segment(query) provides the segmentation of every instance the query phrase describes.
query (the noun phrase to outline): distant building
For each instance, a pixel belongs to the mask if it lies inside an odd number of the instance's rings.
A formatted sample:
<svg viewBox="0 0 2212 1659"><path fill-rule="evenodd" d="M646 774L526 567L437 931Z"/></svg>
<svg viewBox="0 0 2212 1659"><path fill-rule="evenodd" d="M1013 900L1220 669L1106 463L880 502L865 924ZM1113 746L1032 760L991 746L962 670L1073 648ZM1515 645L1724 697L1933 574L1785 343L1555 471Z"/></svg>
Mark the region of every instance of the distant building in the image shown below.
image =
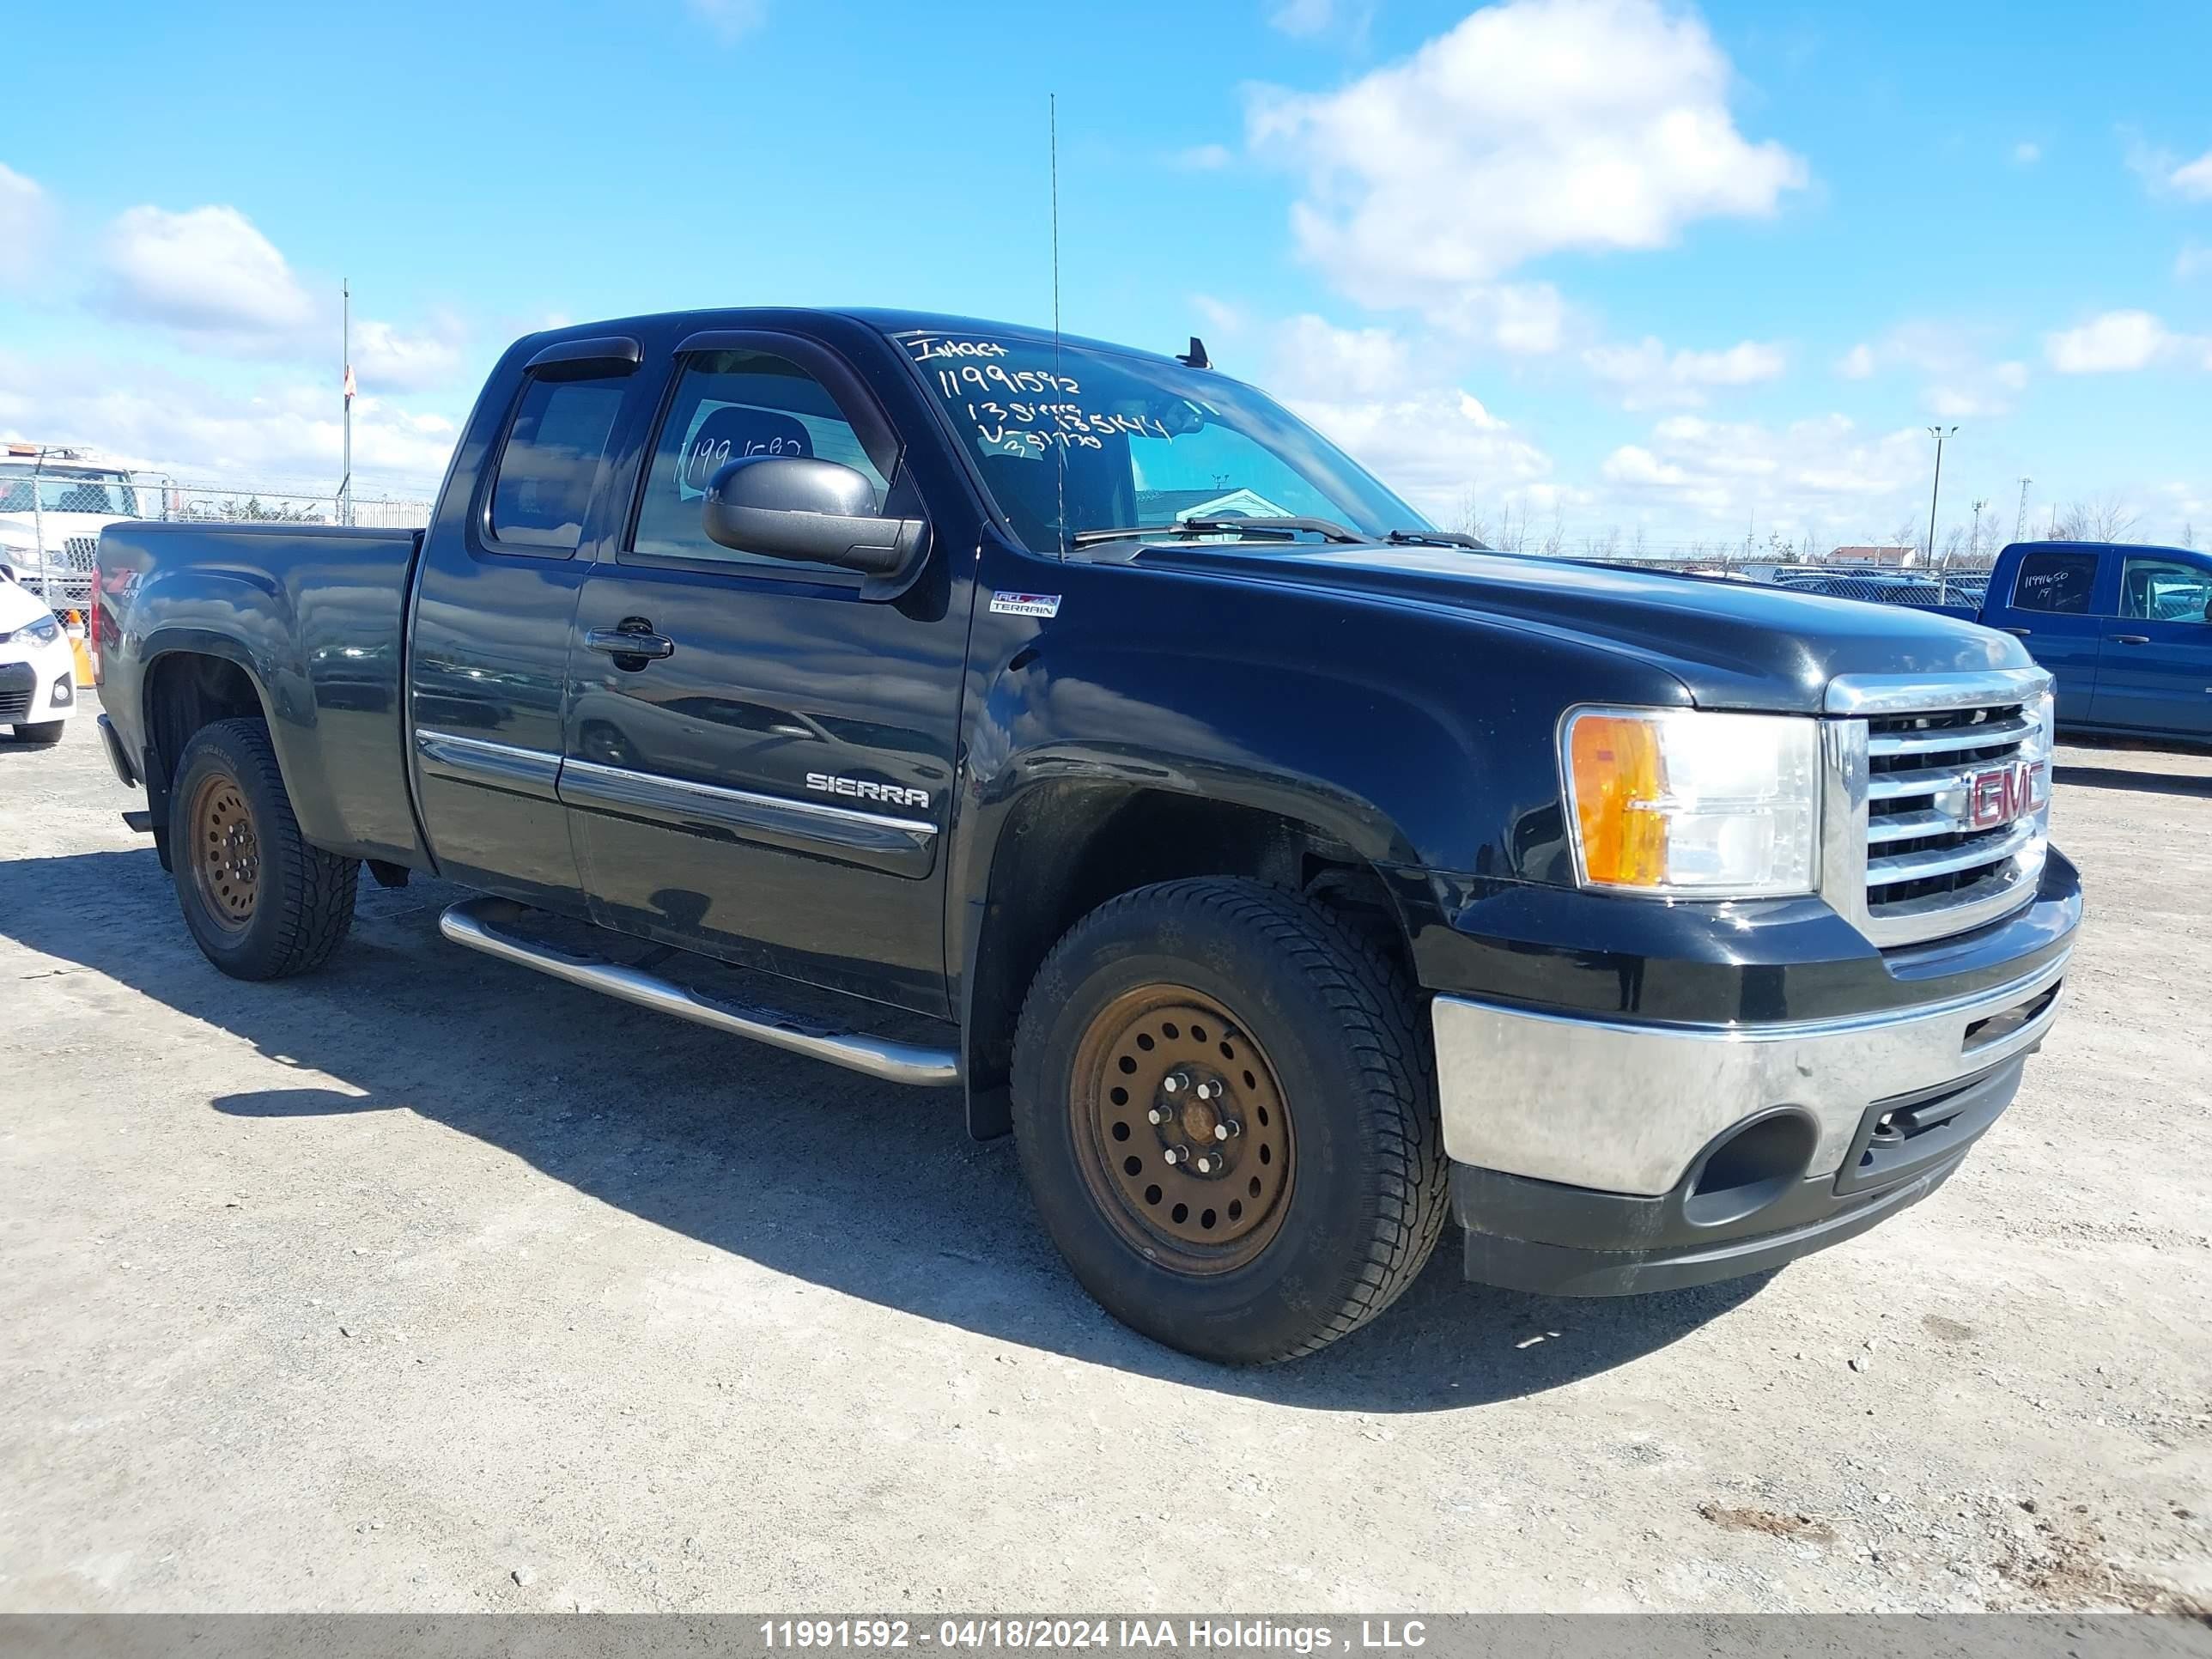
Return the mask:
<svg viewBox="0 0 2212 1659"><path fill-rule="evenodd" d="M1225 489L1139 489L1135 493L1139 518L1151 524L1169 519L1177 522L1194 518L1264 518L1288 516L1283 508L1247 488Z"/></svg>
<svg viewBox="0 0 2212 1659"><path fill-rule="evenodd" d="M1881 544L1875 545L1837 546L1827 557L1831 562L1892 567L1901 567L1918 562L1918 549L1911 545Z"/></svg>

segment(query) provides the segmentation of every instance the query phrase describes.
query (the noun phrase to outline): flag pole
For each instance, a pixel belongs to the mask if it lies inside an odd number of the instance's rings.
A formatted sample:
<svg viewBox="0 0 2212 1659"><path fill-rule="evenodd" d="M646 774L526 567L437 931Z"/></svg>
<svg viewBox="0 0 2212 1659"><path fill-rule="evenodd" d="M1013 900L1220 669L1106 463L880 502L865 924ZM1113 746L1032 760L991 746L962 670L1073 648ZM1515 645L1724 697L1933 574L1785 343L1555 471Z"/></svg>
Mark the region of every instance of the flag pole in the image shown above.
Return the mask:
<svg viewBox="0 0 2212 1659"><path fill-rule="evenodd" d="M342 525L353 524L351 474L351 407L355 394L355 385L349 361L349 278L342 279L342 360L343 411L343 447L338 518Z"/></svg>

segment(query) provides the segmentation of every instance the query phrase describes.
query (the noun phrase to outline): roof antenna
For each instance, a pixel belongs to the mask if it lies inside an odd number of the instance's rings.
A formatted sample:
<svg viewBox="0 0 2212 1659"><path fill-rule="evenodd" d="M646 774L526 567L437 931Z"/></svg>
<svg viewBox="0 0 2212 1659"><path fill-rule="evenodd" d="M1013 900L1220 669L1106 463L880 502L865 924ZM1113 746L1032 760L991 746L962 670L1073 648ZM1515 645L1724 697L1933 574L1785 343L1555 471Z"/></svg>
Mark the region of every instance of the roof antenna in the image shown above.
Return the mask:
<svg viewBox="0 0 2212 1659"><path fill-rule="evenodd" d="M1054 368L1055 391L1060 384L1060 318L1058 243L1056 94L1048 94L1048 160L1051 204L1051 264L1054 344ZM1068 544L1065 495L1066 452L1064 445L1060 445L1056 457L1059 553L1065 559Z"/></svg>
<svg viewBox="0 0 2212 1659"><path fill-rule="evenodd" d="M1177 355L1176 360L1188 367L1197 369L1210 369L1212 366L1203 342L1199 337L1194 335L1189 337L1189 346L1188 353Z"/></svg>

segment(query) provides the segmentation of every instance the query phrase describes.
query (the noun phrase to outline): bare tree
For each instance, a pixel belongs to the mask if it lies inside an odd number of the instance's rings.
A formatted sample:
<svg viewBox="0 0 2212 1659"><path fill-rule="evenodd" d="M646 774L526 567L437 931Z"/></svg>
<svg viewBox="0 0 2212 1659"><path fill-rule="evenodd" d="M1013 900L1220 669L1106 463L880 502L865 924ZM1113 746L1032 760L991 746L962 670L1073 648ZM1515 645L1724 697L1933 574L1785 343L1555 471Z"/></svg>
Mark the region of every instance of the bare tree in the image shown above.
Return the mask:
<svg viewBox="0 0 2212 1659"><path fill-rule="evenodd" d="M2054 539L2094 542L2127 542L2136 540L2141 515L2116 494L2109 493L2086 501L2069 503L2055 513L2051 534Z"/></svg>
<svg viewBox="0 0 2212 1659"><path fill-rule="evenodd" d="M1486 544L1494 545L1486 517L1480 507L1476 489L1471 485L1463 491L1460 500L1454 528Z"/></svg>
<svg viewBox="0 0 2212 1659"><path fill-rule="evenodd" d="M1563 551L1565 539L1564 525L1564 502L1555 498L1551 525L1541 545L1540 551L1544 556L1557 557Z"/></svg>
<svg viewBox="0 0 2212 1659"><path fill-rule="evenodd" d="M1526 538L1526 510L1524 505L1519 526L1515 524L1512 502L1509 500L1504 505L1501 515L1498 534L1492 544L1501 551L1518 554L1524 550Z"/></svg>

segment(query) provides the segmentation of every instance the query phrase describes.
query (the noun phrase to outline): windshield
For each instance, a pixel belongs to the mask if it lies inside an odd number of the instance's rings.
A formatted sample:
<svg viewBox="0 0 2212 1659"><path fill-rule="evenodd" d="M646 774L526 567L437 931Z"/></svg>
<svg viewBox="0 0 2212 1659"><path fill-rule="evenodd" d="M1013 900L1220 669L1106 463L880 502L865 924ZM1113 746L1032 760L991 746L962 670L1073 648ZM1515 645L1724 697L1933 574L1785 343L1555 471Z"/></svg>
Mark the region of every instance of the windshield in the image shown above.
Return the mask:
<svg viewBox="0 0 2212 1659"><path fill-rule="evenodd" d="M984 332L917 332L899 337L969 453L1000 510L1032 550L1064 550L1080 532L1167 526L1195 520L1331 520L1377 538L1395 529L1428 528L1425 520L1322 436L1264 394L1212 372L1094 348Z"/></svg>
<svg viewBox="0 0 2212 1659"><path fill-rule="evenodd" d="M29 467L0 467L0 513L70 513L118 517L139 517L137 491L125 474L46 471L35 475Z"/></svg>

